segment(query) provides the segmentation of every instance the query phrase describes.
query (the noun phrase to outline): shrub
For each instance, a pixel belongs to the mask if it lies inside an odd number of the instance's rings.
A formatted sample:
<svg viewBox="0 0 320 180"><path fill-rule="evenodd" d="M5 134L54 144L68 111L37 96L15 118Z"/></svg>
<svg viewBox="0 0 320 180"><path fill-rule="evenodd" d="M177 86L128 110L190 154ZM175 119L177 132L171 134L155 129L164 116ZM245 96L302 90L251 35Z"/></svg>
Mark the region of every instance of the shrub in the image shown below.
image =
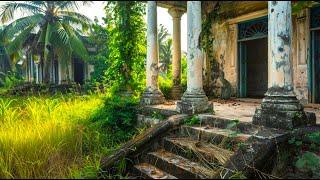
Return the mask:
<svg viewBox="0 0 320 180"><path fill-rule="evenodd" d="M137 120L137 113L138 111L137 106L140 100L136 97L125 97L113 95L110 95L104 99L104 105L100 108L96 112L93 116L92 121L94 122L94 126L97 126L105 129L113 134L120 141L125 140L132 135L135 131L135 127Z"/></svg>
<svg viewBox="0 0 320 180"><path fill-rule="evenodd" d="M172 66L170 63L167 73L160 74L159 79L159 88L164 95L166 99L170 99L171 98L171 94L170 93L172 89L173 85L172 70ZM182 68L181 81L182 93L186 91L187 87L187 60L185 55L183 55L181 61L181 70Z"/></svg>
<svg viewBox="0 0 320 180"><path fill-rule="evenodd" d="M170 99L171 97L171 93L170 95L173 85L172 79L167 77L159 76L159 88L165 97L166 99Z"/></svg>

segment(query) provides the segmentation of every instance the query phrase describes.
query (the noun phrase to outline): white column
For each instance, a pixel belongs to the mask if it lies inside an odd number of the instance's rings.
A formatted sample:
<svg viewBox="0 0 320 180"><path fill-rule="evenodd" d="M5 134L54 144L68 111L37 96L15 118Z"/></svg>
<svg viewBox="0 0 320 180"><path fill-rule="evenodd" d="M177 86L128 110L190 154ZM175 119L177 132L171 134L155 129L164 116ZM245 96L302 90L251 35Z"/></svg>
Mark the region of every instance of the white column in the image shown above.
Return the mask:
<svg viewBox="0 0 320 180"><path fill-rule="evenodd" d="M141 103L146 105L155 104L160 104L164 102L164 98L162 93L160 91L158 86L159 58L158 52L157 27L157 10L156 1L148 1L147 6L148 6L147 13L147 51L146 74L146 89L142 97L141 102Z"/></svg>
<svg viewBox="0 0 320 180"><path fill-rule="evenodd" d="M307 116L303 109L303 107L297 98L293 90L292 58L291 41L292 36L291 1L268 1L268 89L262 102L260 107L257 108L253 118L253 124L263 125L268 127L284 129L290 129L308 124L310 125L316 123L315 115L311 113Z"/></svg>
<svg viewBox="0 0 320 180"><path fill-rule="evenodd" d="M203 54L200 48L200 43L199 39L202 28L201 13L201 1L187 1L187 32L188 36L187 43L188 50L187 63L187 90L183 95L180 101L177 102L177 109L179 112L191 114L199 113L204 112L211 109L213 107L208 103L208 99L205 94L203 88L202 72L203 70Z"/></svg>
<svg viewBox="0 0 320 180"><path fill-rule="evenodd" d="M268 12L269 16L268 25L268 56L269 61L268 68L268 88L280 88L286 91L293 91L293 83L292 64L291 45L292 29L291 6L291 1L269 1L268 4L269 7Z"/></svg>
<svg viewBox="0 0 320 180"><path fill-rule="evenodd" d="M158 61L159 57L158 53L157 34L157 9L156 2L154 1L148 1L148 5L147 24L147 66L146 70L147 82L147 86L150 90L154 90L158 89Z"/></svg>
<svg viewBox="0 0 320 180"><path fill-rule="evenodd" d="M188 35L187 44L187 49L188 53L187 60L187 92L192 93L199 93L203 94L204 93L203 88L202 71L203 67L203 54L199 46L199 39L201 31L202 24L201 23L201 2L199 1L188 1L187 8L188 6L187 21L187 37Z"/></svg>
<svg viewBox="0 0 320 180"><path fill-rule="evenodd" d="M171 16L172 16L173 24L173 33L172 37L173 39L172 58L172 64L173 82L173 86L171 94L172 98L173 99L180 99L181 97L181 90L182 92L181 85L181 16L185 13L181 10L176 8L172 8L168 11Z"/></svg>

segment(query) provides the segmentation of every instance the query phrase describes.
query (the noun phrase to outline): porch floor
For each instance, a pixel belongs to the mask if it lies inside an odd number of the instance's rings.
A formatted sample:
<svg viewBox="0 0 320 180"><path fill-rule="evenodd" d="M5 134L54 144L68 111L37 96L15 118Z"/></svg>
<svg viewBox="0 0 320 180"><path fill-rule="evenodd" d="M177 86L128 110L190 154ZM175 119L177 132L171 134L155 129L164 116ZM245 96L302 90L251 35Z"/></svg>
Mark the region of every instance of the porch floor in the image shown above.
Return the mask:
<svg viewBox="0 0 320 180"><path fill-rule="evenodd" d="M237 119L241 121L247 122L251 122L253 116L255 112L256 107L260 106L261 100L262 99L241 98L237 98L239 99L234 99L226 100L214 99L210 101L213 102L214 106L215 116L233 119ZM311 112L315 112L317 120L317 124L320 124L320 104L305 104L304 107L305 111ZM153 107L161 109L166 109L175 111L176 107L176 101L168 101L164 104L151 106Z"/></svg>

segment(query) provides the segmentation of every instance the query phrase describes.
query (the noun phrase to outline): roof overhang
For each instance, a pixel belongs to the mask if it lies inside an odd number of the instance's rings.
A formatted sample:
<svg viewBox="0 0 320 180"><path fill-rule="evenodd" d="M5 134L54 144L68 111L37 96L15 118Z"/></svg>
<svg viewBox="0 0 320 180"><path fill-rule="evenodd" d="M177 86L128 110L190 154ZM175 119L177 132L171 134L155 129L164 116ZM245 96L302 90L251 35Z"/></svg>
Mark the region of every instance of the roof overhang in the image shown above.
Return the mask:
<svg viewBox="0 0 320 180"><path fill-rule="evenodd" d="M157 6L164 8L170 9L171 8L176 8L180 9L184 11L187 11L187 1L157 1Z"/></svg>

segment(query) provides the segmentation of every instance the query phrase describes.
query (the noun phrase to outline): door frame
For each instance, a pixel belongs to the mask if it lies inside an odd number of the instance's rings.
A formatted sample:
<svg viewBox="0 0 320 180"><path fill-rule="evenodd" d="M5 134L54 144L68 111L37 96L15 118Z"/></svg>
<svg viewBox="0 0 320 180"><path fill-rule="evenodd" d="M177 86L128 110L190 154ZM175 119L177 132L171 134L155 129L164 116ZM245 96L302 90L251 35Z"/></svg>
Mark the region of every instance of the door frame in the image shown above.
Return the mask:
<svg viewBox="0 0 320 180"><path fill-rule="evenodd" d="M309 60L307 64L308 76L308 80L309 96L308 98L310 103L320 103L320 96L318 93L320 90L320 82L316 82L316 75L320 73L320 69L317 70L315 57L315 45L316 47L315 40L315 33L316 31L320 31L320 24L313 21L315 16L316 15L312 13L320 14L320 6L317 6L310 9L310 25L309 23L310 29L310 47L311 47L309 52L310 62ZM320 62L318 62L318 69L320 65ZM320 46L320 42L319 44L316 46Z"/></svg>
<svg viewBox="0 0 320 180"><path fill-rule="evenodd" d="M246 26L246 24L250 24L251 25L261 23L265 23L266 19L268 23L268 16L262 16L238 23L238 35L237 44L238 42L237 55L238 65L237 69L238 73L238 93L237 93L239 98L243 98L247 97L247 62L246 58L247 54L247 47L244 42L246 42L252 40L267 38L268 38L268 36L267 32L256 34L251 35L253 36L240 34L244 32L240 32L245 28L240 28L240 26Z"/></svg>

